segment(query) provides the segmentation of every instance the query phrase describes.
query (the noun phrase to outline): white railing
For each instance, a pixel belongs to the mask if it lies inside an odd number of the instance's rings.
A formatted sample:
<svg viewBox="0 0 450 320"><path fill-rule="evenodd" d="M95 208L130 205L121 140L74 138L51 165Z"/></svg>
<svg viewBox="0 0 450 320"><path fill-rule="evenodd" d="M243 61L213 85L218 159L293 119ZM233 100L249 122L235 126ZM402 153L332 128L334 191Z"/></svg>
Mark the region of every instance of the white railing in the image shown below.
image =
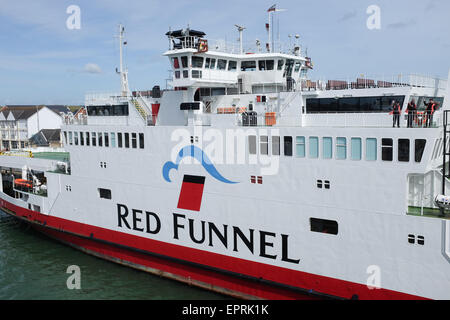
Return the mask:
<svg viewBox="0 0 450 320"><path fill-rule="evenodd" d="M357 89L380 88L405 87L419 87L445 90L447 86L447 80L435 77L415 74L400 74L391 76L381 75L375 75L371 76L367 75L362 75L354 77L337 77L332 80L326 78L322 78L317 80L301 80L301 91L324 90L334 90Z"/></svg>
<svg viewBox="0 0 450 320"><path fill-rule="evenodd" d="M114 104L118 104L126 102L132 97L128 96L123 96L116 92L112 93L87 93L85 96L85 105L93 105L101 103L109 104L113 105Z"/></svg>

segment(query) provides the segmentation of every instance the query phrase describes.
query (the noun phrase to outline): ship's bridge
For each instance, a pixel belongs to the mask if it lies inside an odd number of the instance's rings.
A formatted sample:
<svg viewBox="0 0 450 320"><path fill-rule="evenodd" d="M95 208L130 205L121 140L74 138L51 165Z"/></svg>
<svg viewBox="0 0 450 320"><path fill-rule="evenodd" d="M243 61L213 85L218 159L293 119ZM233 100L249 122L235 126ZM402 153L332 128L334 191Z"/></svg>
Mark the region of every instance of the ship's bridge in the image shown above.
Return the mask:
<svg viewBox="0 0 450 320"><path fill-rule="evenodd" d="M235 52L235 45L227 45L224 41L219 41L213 44L204 39L204 32L187 29L168 32L170 47L164 55L169 57L173 73L171 85L176 88L189 87L208 88L226 88L231 90L235 89L238 93L253 93L255 87L274 87L281 91L287 88L294 88L302 79L306 78L307 71L312 67L310 59L302 56L300 46L295 46L286 52L263 52L259 46L250 52Z"/></svg>

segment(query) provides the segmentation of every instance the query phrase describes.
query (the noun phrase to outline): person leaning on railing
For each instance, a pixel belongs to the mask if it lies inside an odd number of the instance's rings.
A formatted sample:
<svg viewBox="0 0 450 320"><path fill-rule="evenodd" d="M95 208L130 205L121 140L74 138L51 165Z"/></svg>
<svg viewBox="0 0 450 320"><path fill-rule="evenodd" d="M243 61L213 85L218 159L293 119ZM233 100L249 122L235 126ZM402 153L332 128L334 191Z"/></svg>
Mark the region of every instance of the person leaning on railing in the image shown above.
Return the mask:
<svg viewBox="0 0 450 320"><path fill-rule="evenodd" d="M432 127L433 115L436 110L438 106L438 104L433 101L434 100L430 98L428 103L427 104L424 100L425 107L426 105L426 122L425 127Z"/></svg>
<svg viewBox="0 0 450 320"><path fill-rule="evenodd" d="M407 115L407 127L409 128L413 127L413 124L417 116L417 106L415 102L415 99L412 99L408 104L407 111L406 109Z"/></svg>
<svg viewBox="0 0 450 320"><path fill-rule="evenodd" d="M392 103L392 111L389 113L393 115L393 126L394 128L396 124L399 129L400 127L400 123L401 105L395 100L393 100Z"/></svg>

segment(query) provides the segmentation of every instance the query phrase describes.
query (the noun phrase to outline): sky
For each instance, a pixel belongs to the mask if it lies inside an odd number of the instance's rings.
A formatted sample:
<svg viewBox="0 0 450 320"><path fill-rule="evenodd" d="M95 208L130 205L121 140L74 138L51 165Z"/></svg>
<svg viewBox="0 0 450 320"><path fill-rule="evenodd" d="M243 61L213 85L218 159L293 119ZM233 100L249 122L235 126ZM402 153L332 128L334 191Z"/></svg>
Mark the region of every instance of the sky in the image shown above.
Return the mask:
<svg viewBox="0 0 450 320"><path fill-rule="evenodd" d="M0 0L0 95L0 104L83 104L85 94L91 92L117 92L120 88L120 79L115 70L119 63L118 43L116 37L119 22L125 26L127 44L125 48L124 59L129 72L130 90L149 90L155 85L165 88L170 68L168 58L162 55L168 48L167 31L189 27L206 32L207 39L223 39L237 44L238 34L234 24L245 25L244 42L267 41L265 26L267 19L267 9L273 5L286 10L276 13L275 35L279 35L281 41L290 42L288 35L298 34L301 47L306 48L315 65L309 76L313 79L352 79L360 75L375 75L420 74L447 78L450 66L450 1L446 0L279 0L229 0L225 1L209 0L166 0L162 1L140 0L115 1L109 0L38 0ZM68 28L67 21L73 22L73 11L67 9L74 5L79 8L79 28ZM369 9L374 6L378 9L379 16Z"/></svg>

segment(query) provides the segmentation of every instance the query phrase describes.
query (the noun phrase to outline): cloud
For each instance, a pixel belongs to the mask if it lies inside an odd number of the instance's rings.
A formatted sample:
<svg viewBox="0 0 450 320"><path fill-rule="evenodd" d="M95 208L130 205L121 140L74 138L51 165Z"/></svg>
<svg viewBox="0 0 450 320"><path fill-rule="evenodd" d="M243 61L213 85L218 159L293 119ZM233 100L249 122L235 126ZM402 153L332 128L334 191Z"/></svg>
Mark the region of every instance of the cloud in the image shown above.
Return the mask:
<svg viewBox="0 0 450 320"><path fill-rule="evenodd" d="M357 12L355 11L351 11L353 12L348 12L341 17L338 21L341 22L347 21L352 19L356 17L357 16Z"/></svg>
<svg viewBox="0 0 450 320"><path fill-rule="evenodd" d="M100 67L96 64L92 63L89 63L85 65L83 71L87 73L95 74L99 74L103 72L102 71Z"/></svg>
<svg viewBox="0 0 450 320"><path fill-rule="evenodd" d="M402 29L410 26L416 22L413 20L408 20L410 21L399 22L388 24L387 27L389 29Z"/></svg>

